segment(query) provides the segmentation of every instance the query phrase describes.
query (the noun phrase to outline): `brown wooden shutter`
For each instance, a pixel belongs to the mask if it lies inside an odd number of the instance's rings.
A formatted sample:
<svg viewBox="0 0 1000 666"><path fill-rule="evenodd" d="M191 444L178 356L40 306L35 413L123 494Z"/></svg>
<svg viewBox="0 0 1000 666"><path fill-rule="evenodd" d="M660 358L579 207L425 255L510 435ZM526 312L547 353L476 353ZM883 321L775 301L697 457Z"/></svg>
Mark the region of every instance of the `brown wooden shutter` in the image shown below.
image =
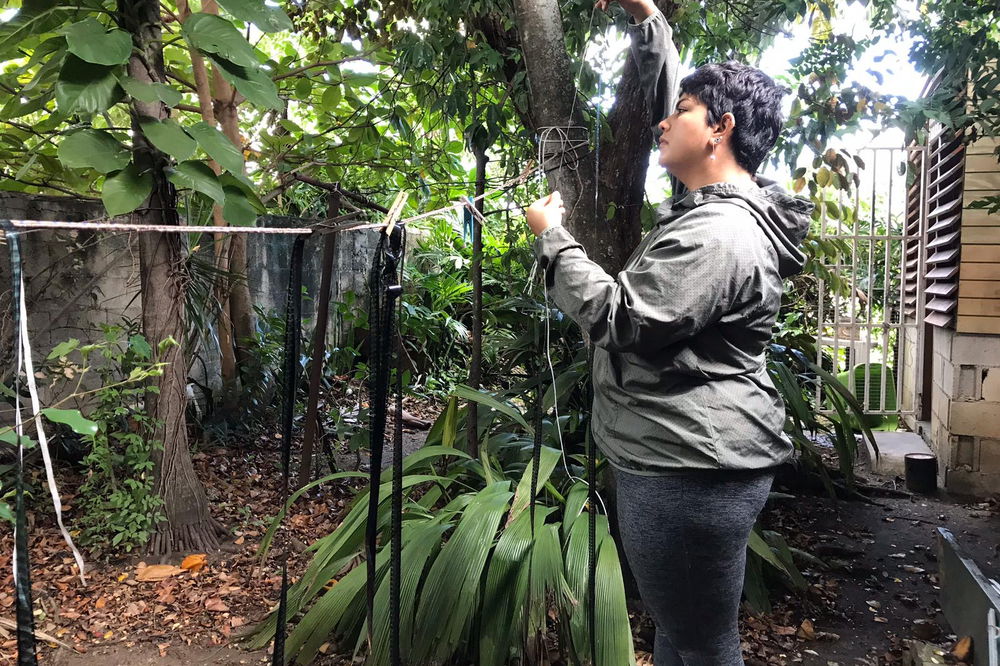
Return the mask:
<svg viewBox="0 0 1000 666"><path fill-rule="evenodd" d="M960 136L939 125L933 128L928 144L926 188L927 229L925 286L925 321L935 326L953 328L957 312L961 239L961 228L965 161L965 148Z"/></svg>
<svg viewBox="0 0 1000 666"><path fill-rule="evenodd" d="M922 238L921 222L923 215L923 191L926 186L926 152L920 147L912 143L908 155L909 172L914 175L914 181L907 190L906 205L905 236L913 238ZM923 277L921 248L922 242L912 242L904 244L903 269L903 286L904 292L902 308L904 318L911 320L916 319L918 313L921 284Z"/></svg>

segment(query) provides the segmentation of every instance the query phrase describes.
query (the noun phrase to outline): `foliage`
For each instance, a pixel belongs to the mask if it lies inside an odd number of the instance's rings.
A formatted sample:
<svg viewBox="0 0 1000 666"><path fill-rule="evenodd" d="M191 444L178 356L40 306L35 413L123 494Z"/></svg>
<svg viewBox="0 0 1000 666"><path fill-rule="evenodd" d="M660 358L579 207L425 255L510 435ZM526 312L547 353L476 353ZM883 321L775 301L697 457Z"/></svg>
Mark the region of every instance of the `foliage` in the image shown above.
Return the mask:
<svg viewBox="0 0 1000 666"><path fill-rule="evenodd" d="M103 325L104 340L99 344L81 345L75 339L59 345L47 357L46 371L56 377L77 382L72 397L92 405L87 410L87 420L93 427L83 433L79 427L73 429L91 446L83 461L86 477L78 492L77 506L82 510L77 521L80 542L99 551L120 549L127 552L146 543L153 527L162 517L160 510L162 502L153 487L153 456L161 443L151 438L156 426L143 407L144 396L156 389L144 384L144 380L162 373L162 364L153 361L154 350L130 321L121 326ZM81 390L91 372L100 382L96 388ZM55 410L61 412L81 418L79 410ZM60 422L72 425L66 415L60 415ZM45 412L52 421L54 410L50 409ZM160 351L173 342L165 341Z"/></svg>
<svg viewBox="0 0 1000 666"><path fill-rule="evenodd" d="M585 487L557 471L558 450L545 446L539 468L539 502L533 538L527 507L530 474L530 433L520 409L486 394L475 394L484 405L498 407L503 419L483 418L487 451L479 462L453 446L429 445L405 459L403 556L406 566L401 587L404 653L415 663L453 663L457 658L484 664L503 664L533 649L549 627L549 610L567 653L583 659L587 650L585 615L578 606L586 597L587 519L581 515L586 497ZM290 614L304 612L288 639L286 656L304 664L314 658L319 647L333 636L342 650L360 650L364 643L364 568L360 566L338 575L361 552L369 494L362 493L338 529L309 547L314 556L304 576L289 592ZM602 652L597 663L633 664L631 637L617 552L609 533L605 516L598 519L598 644ZM388 552L384 547L377 557L380 583L376 597L376 644L366 663L387 664ZM465 409L446 412L435 427L436 437L455 442ZM379 492L380 529L387 529L390 483L386 472ZM264 646L274 633L273 615L250 643ZM452 458L443 473L430 463L444 457ZM265 539L265 550L277 526L275 521ZM350 474L342 473L317 481L314 485Z"/></svg>

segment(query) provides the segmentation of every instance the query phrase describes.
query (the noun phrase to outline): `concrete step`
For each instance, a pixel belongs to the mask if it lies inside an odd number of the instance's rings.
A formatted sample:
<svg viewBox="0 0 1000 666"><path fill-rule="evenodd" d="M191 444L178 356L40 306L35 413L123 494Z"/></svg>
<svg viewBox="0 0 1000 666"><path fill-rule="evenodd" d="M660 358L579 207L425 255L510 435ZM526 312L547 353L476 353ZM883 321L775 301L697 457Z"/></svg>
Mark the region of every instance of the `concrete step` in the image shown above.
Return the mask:
<svg viewBox="0 0 1000 666"><path fill-rule="evenodd" d="M932 454L931 450L921 436L915 433L906 431L886 432L875 431L874 434L880 457L875 457L875 452L867 438L863 438L868 457L867 460L869 469L872 473L882 476L905 476L905 456L910 453L917 453Z"/></svg>

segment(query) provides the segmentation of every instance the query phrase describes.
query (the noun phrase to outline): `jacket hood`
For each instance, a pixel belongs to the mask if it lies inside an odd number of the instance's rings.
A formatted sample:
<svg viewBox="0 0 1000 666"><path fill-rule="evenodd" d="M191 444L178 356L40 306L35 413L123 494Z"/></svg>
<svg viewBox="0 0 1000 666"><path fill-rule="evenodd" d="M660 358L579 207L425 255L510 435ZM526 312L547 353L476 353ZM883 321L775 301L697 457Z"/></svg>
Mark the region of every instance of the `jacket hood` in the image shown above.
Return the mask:
<svg viewBox="0 0 1000 666"><path fill-rule="evenodd" d="M807 199L791 196L773 180L757 176L758 188L749 188L728 183L720 183L706 186L684 194L678 201L668 200L659 209L659 224L666 223L703 204L714 201L727 200L749 210L754 216L777 253L779 271L782 278L797 274L804 266L805 256L799 248L809 229L814 204Z"/></svg>

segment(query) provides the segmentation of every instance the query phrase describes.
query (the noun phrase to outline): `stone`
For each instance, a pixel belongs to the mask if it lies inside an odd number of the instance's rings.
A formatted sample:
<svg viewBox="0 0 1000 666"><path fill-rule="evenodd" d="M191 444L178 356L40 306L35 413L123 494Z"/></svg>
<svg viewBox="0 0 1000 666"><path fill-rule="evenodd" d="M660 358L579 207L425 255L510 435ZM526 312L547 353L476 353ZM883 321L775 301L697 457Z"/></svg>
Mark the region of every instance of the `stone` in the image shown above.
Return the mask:
<svg viewBox="0 0 1000 666"><path fill-rule="evenodd" d="M952 435L965 435L981 437L1000 438L1000 402L980 401L953 401L950 410L950 429Z"/></svg>
<svg viewBox="0 0 1000 666"><path fill-rule="evenodd" d="M981 395L983 400L995 402L1000 402L1000 367L993 367L991 368L986 368L982 370L982 386Z"/></svg>
<svg viewBox="0 0 1000 666"><path fill-rule="evenodd" d="M1000 366L1000 336L990 335L954 334L951 341L950 361L956 365L963 365ZM938 342L937 335L934 343Z"/></svg>

